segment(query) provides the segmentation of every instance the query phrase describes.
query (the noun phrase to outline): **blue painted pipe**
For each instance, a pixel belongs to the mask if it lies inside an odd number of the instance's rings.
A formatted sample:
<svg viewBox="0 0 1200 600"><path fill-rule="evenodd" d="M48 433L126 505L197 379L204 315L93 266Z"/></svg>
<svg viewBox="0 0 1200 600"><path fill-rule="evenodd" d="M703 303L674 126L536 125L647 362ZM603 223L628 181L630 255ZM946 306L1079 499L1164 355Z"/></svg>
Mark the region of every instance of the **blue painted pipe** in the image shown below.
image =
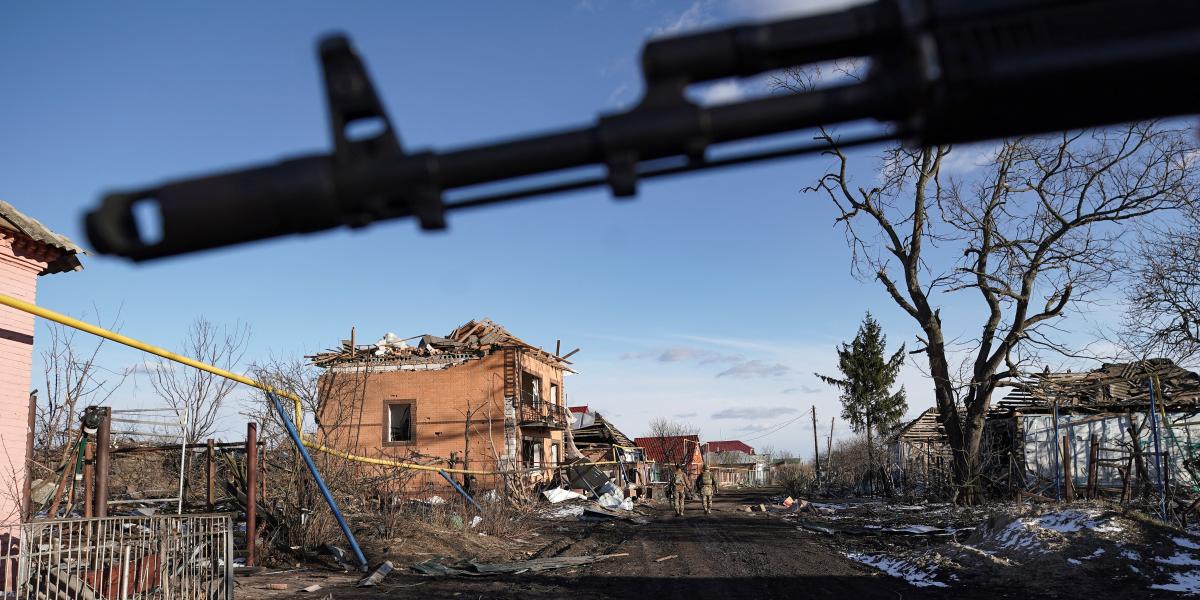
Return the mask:
<svg viewBox="0 0 1200 600"><path fill-rule="evenodd" d="M483 510L477 502L444 470L438 470L439 474L448 481L459 494L467 501L482 515Z"/></svg>
<svg viewBox="0 0 1200 600"><path fill-rule="evenodd" d="M364 572L368 570L368 564L354 535L316 467L290 417L279 398L273 393L267 392L273 403L293 442L303 458L312 476L333 514L360 564L360 569Z"/></svg>
<svg viewBox="0 0 1200 600"><path fill-rule="evenodd" d="M1151 428L1155 451L1154 456L1157 486L1160 497L1160 515L1164 521L1168 520L1166 493L1163 472L1164 463L1160 439L1158 416L1158 401L1156 397L1153 379L1148 382L1149 387Z"/></svg>

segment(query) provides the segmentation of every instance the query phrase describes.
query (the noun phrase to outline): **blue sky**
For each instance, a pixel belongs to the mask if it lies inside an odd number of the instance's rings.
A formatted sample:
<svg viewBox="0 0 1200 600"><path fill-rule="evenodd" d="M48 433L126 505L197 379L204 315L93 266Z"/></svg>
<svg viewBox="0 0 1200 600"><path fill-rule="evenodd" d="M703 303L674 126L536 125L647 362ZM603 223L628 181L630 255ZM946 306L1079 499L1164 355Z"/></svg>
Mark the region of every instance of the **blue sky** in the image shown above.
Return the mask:
<svg viewBox="0 0 1200 600"><path fill-rule="evenodd" d="M912 342L913 326L876 285L851 278L849 253L827 201L799 193L828 163L815 157L644 184L636 201L615 203L601 190L451 216L449 232L424 235L409 221L296 237L141 265L96 255L85 259L86 271L42 278L38 303L72 315L110 319L120 310L121 332L170 348L179 344L189 323L200 314L217 323L248 323L252 330L249 358L298 356L333 346L355 326L360 338L446 332L470 318L491 317L533 344L583 348L574 358L581 373L566 384L570 402L598 407L634 436L656 415L695 422L707 439L741 438L809 454L811 430L802 419L765 437L759 435L816 405L825 428L836 409L836 394L811 374L832 371L834 344L852 337L865 311L875 312L894 344ZM0 78L0 197L86 246L80 216L104 191L326 148L329 143L313 43L324 32L345 31L358 46L407 148L441 148L589 122L599 113L630 104L641 93L636 63L639 45L650 35L835 6L839 2L594 0L581 2L358 3L33 3L0 7ZM914 414L932 403L928 385L914 368L903 373ZM134 379L114 396L115 403L153 405L148 384ZM755 89L727 82L697 93L708 101L725 101ZM106 366L119 371L141 361L135 352L113 348L103 354Z"/></svg>

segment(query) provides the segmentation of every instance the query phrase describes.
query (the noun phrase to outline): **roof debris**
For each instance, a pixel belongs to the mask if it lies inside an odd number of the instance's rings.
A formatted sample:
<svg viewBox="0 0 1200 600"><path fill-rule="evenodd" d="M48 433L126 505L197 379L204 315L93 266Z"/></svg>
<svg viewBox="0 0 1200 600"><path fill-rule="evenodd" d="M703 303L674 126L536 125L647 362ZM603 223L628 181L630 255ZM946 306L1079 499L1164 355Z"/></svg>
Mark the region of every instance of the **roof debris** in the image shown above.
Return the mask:
<svg viewBox="0 0 1200 600"><path fill-rule="evenodd" d="M445 337L427 334L402 339L390 331L373 344L364 345L356 344L351 340L343 340L339 348L308 356L314 365L328 367L344 364L380 363L387 364L414 363L427 363L460 362L485 356L498 349L516 347L524 349L549 364L568 370L569 360L532 345L513 335L502 326L488 319L470 321L452 331Z"/></svg>

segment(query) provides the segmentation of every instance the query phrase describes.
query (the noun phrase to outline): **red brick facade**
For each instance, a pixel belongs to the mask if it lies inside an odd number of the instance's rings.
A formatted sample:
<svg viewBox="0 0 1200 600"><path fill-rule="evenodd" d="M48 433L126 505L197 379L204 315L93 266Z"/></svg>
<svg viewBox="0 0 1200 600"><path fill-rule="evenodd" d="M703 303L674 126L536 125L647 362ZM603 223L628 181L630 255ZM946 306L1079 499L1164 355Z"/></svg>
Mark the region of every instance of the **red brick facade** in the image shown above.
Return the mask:
<svg viewBox="0 0 1200 600"><path fill-rule="evenodd" d="M480 357L472 357L448 366L437 364L411 365L402 361L338 366L328 369L319 382L322 398L318 437L327 445L363 456L490 472L511 467L553 466L563 458L564 400L563 370L537 359L532 353L518 348L500 348ZM388 406L392 403L410 404L411 429L400 437L410 437L405 441L388 441ZM419 492L431 489L445 490L447 483L437 477L415 477L400 486L403 492ZM537 379L538 398L521 398L521 381L530 386L529 378ZM474 485L483 490L499 485L496 477L476 475ZM520 378L505 385L506 360ZM554 471L545 469L530 471L532 477L551 477Z"/></svg>

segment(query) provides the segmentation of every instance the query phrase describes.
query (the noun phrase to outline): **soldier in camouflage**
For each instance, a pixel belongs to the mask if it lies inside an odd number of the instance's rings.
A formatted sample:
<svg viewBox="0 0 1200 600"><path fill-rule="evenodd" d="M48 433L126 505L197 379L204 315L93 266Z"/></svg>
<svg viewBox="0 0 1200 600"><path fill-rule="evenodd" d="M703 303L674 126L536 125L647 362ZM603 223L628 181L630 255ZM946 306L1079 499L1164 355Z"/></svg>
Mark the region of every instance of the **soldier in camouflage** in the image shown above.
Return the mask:
<svg viewBox="0 0 1200 600"><path fill-rule="evenodd" d="M710 514L712 505L713 496L715 492L716 484L715 478L713 473L709 468L707 464L704 464L696 486L699 488L703 504L704 514Z"/></svg>
<svg viewBox="0 0 1200 600"><path fill-rule="evenodd" d="M687 481L686 476L682 468L676 467L673 474L671 483L674 509L677 516L683 516Z"/></svg>

